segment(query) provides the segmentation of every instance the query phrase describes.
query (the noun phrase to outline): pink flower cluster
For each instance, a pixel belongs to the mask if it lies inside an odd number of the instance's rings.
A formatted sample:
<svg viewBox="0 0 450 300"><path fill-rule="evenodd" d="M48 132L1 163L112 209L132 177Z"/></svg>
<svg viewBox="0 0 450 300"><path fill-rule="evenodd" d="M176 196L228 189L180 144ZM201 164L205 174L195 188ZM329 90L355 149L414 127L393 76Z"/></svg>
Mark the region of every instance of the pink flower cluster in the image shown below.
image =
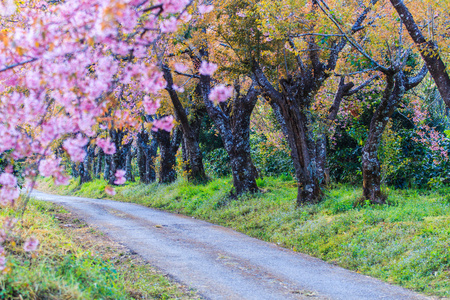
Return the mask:
<svg viewBox="0 0 450 300"><path fill-rule="evenodd" d="M97 141L97 145L102 149L105 154L110 155L114 154L116 152L116 148L115 144L111 142L110 138L109 137L105 139L102 138L98 138Z"/></svg>
<svg viewBox="0 0 450 300"><path fill-rule="evenodd" d="M168 33L175 32L177 29L178 25L178 21L175 17L171 17L171 18L165 20L161 22L160 27L162 33Z"/></svg>
<svg viewBox="0 0 450 300"><path fill-rule="evenodd" d="M81 136L81 134L78 134L76 138L72 139L68 139L63 143L63 147L67 152L72 160L72 161L76 162L80 162L84 160L86 153L84 149L82 148L88 143L88 139Z"/></svg>
<svg viewBox="0 0 450 300"><path fill-rule="evenodd" d="M0 229L0 271L3 271L6 267L6 261L7 263L6 257L6 253L2 245L4 241L5 241L12 238L10 234L14 227L17 222L17 219L8 217L7 217L3 220L2 229Z"/></svg>
<svg viewBox="0 0 450 300"><path fill-rule="evenodd" d="M108 195L113 196L117 193L116 192L114 188L110 186L106 186L105 189L105 191Z"/></svg>
<svg viewBox="0 0 450 300"><path fill-rule="evenodd" d="M18 198L20 194L17 185L17 181L16 177L12 174L12 168L6 168L5 172L0 175L0 186L1 184L0 192L0 206L5 206L9 204L13 204L16 198L17 199Z"/></svg>
<svg viewBox="0 0 450 300"><path fill-rule="evenodd" d="M159 99L153 100L149 99L151 98L147 96L144 96L143 100L143 104L144 108L146 114L150 115L154 115L160 107L160 101Z"/></svg>
<svg viewBox="0 0 450 300"><path fill-rule="evenodd" d="M149 63L148 58L153 56L153 42L165 33L175 32L179 24L190 20L191 16L186 9L192 0L157 0L153 1L131 0L91 0L61 1L56 5L50 5L44 1L23 1L18 11L14 0L0 0L0 16L13 16L14 22L3 22L2 41L0 45L0 112L0 155L4 161L31 158L38 162L38 171L43 176L52 176L57 184L67 184L69 179L61 165L61 159L51 156L56 142L62 142L63 147L73 161L82 162L86 154L83 149L96 133L98 122L107 115L109 124L120 128L124 125L133 126L132 109L138 106L134 99L141 99L143 94L158 95L166 84L157 62ZM0 174L0 204L5 205L12 202L20 196L16 178L10 170ZM108 139L97 139L97 145L110 155L116 152L115 145ZM170 131L174 124L172 116L155 121L154 127ZM35 251L40 243L35 237L29 237L22 248L26 251ZM6 253L0 245L0 271L6 267ZM116 184L124 184L124 170L117 170L116 175ZM146 110L155 113L159 106L158 102L147 103ZM29 170L24 175L27 181L36 176L37 171ZM4 223L0 236L1 241L9 225ZM127 96L129 104L122 96L124 89L131 94ZM210 6L198 9L204 13L211 11ZM130 55L135 56L133 60L122 59ZM111 187L108 193L115 193Z"/></svg>
<svg viewBox="0 0 450 300"><path fill-rule="evenodd" d="M125 177L126 171L124 170L117 170L115 173L115 179L114 184L121 185L125 183L126 182L126 178Z"/></svg>
<svg viewBox="0 0 450 300"><path fill-rule="evenodd" d="M230 87L224 86L226 85L219 84L212 89L209 95L209 100L213 101L216 105L218 103L227 101L232 95L233 89L230 85Z"/></svg>
<svg viewBox="0 0 450 300"><path fill-rule="evenodd" d="M24 251L29 252L36 251L39 244L39 240L34 237L29 237L25 242L23 247Z"/></svg>
<svg viewBox="0 0 450 300"><path fill-rule="evenodd" d="M0 271L3 271L6 267L6 262L7 262L6 258L6 254L3 247L1 245L0 247Z"/></svg>
<svg viewBox="0 0 450 300"><path fill-rule="evenodd" d="M63 167L60 165L61 161L61 158L56 159L55 157L49 157L51 158L43 159L40 163L38 169L40 174L45 177L53 176L55 184L58 185L67 185L69 182L70 177L66 176L63 171Z"/></svg>
<svg viewBox="0 0 450 300"><path fill-rule="evenodd" d="M174 123L174 117L172 116L167 116L160 119L154 121L153 124L152 130L154 131L158 131L160 129L170 132L173 128L175 124Z"/></svg>
<svg viewBox="0 0 450 300"><path fill-rule="evenodd" d="M212 76L217 69L218 67L216 64L205 61L202 61L201 65L199 69L199 73L206 76Z"/></svg>
<svg viewBox="0 0 450 300"><path fill-rule="evenodd" d="M214 8L214 6L212 5L202 5L204 4L198 6L199 15L200 14L205 14L211 12Z"/></svg>

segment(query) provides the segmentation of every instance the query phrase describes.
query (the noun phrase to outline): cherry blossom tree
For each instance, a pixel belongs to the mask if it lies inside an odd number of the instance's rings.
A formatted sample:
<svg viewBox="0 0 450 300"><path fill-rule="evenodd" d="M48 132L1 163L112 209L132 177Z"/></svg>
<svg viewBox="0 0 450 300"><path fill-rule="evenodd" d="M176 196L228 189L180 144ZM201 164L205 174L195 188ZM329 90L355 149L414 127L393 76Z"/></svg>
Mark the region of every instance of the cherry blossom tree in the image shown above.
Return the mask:
<svg viewBox="0 0 450 300"><path fill-rule="evenodd" d="M159 54L155 50L163 35L174 31L181 22L190 18L188 8L192 4L190 0L110 0L46 1L30 0L20 2L1 0L0 66L0 154L7 167L0 171L0 204L14 206L19 192L14 166L16 160L30 159L29 164L22 174L27 180L28 191L33 188L35 175L52 176L57 184L67 184L69 177L61 164L61 159L54 155L55 141L60 141L64 150L74 162L82 162L86 156L86 146L100 128L113 128L120 129L135 126L135 121L129 113L116 104L121 101L124 90L134 91L131 96L140 106L144 96L144 110L151 110L158 106L156 99L166 84L162 72L158 69ZM172 116L152 121L154 130L170 131L173 127ZM109 140L100 138L97 145L106 153L114 154L117 145L113 146ZM125 170L114 170L114 183L123 185ZM35 249L38 242L30 238L26 245L27 252ZM5 265L4 250L0 248L1 267Z"/></svg>

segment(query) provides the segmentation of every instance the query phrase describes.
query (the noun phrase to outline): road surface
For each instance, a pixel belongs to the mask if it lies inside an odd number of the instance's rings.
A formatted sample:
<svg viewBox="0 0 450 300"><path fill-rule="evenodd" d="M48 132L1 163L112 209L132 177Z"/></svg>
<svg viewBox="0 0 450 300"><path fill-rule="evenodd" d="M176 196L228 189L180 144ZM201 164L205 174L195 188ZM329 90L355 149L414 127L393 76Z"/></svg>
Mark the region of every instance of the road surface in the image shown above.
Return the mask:
<svg viewBox="0 0 450 300"><path fill-rule="evenodd" d="M75 213L78 217L140 255L152 265L160 269L178 281L191 287L206 299L325 299L431 299L402 288L329 264L321 260L267 243L226 228L188 217L165 212L130 203L46 194L36 191L31 194L35 198L56 203Z"/></svg>

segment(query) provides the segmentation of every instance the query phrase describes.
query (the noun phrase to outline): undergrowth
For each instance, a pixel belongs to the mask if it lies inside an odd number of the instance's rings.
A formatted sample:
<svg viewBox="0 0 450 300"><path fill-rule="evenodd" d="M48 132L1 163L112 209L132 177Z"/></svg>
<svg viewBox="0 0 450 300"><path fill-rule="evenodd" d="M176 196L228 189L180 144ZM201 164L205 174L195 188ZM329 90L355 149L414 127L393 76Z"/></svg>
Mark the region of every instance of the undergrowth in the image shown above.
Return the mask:
<svg viewBox="0 0 450 300"><path fill-rule="evenodd" d="M417 190L388 190L388 204L381 206L358 202L362 193L361 189L348 186L336 186L326 192L325 200L318 204L295 208L296 183L290 179L266 177L257 181L262 192L252 195L246 195L236 199L229 198L232 184L229 178L214 180L204 185L192 185L183 180L167 185L130 183L121 187L116 187L117 193L114 197L108 196L104 193L105 181L97 180L79 187L75 181L70 186L57 188L49 181L41 181L41 189L52 192L98 198L104 198L137 203L151 207L184 214L233 228L247 234L294 250L312 255L346 268L425 293L450 298L450 189L444 188L435 191Z"/></svg>
<svg viewBox="0 0 450 300"><path fill-rule="evenodd" d="M62 208L49 203L32 200L29 204L22 221L17 222L20 232L28 236L35 235L40 241L39 250L32 255L23 251L21 246L13 242L6 242L5 247L7 254L7 267L0 275L0 299L161 299L188 298L172 284L169 280L146 265L133 265L132 261L123 260L117 263L104 259L97 249L87 249L76 244L66 232L60 228L54 214L65 213ZM14 216L14 210L4 208L0 210L0 219L9 216Z"/></svg>

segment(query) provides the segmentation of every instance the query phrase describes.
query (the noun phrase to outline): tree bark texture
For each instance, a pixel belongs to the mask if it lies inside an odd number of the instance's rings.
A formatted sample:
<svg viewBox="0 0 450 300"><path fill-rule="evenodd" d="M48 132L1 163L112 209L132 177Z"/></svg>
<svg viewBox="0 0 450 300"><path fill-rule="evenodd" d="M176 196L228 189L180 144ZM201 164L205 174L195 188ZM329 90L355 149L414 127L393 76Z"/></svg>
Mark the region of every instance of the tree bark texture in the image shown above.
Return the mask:
<svg viewBox="0 0 450 300"><path fill-rule="evenodd" d="M173 105L176 119L180 122L183 135L183 139L184 151L186 151L187 163L186 168L187 170L188 180L192 182L207 182L207 177L204 169L202 153L199 146L198 139L193 129L192 129L185 109L181 103L177 93L173 88L173 80L170 68L164 64L163 69L164 77L167 83L166 89L168 92Z"/></svg>
<svg viewBox="0 0 450 300"><path fill-rule="evenodd" d="M122 171L125 167L126 160L124 154L126 154L126 150L125 153L123 149L127 147L122 147L122 143L124 135L124 131L114 129L110 131L110 135L111 141L115 144L116 150L117 151L113 154L111 156L109 171L109 183L110 185L114 185L114 181L116 180L116 176L115 175L116 171L122 169Z"/></svg>
<svg viewBox="0 0 450 300"><path fill-rule="evenodd" d="M216 105L208 98L211 87L211 80L210 76L201 75L199 89L196 90L196 95L203 99L208 113L220 134L226 151L229 157L233 176L233 184L236 195L240 195L248 192L253 193L259 191L256 181L257 173L251 157L250 136L250 118L257 101L259 93L253 84L248 91L246 95L240 95L240 88L235 89L237 95L234 99L230 99L228 104ZM201 50L202 57L207 57L207 53Z"/></svg>
<svg viewBox="0 0 450 300"><path fill-rule="evenodd" d="M152 138L149 142L149 134L145 131L141 131L137 137L137 162L139 170L140 182L146 184L148 184L156 181L155 160L157 154L158 144L156 138Z"/></svg>
<svg viewBox="0 0 450 300"><path fill-rule="evenodd" d="M80 184L81 184L92 181L93 166L93 162L95 153L95 145L91 145L89 144L85 147L86 151L86 155L83 161L84 162L81 162L79 166L80 166L79 171L80 169Z"/></svg>
<svg viewBox="0 0 450 300"><path fill-rule="evenodd" d="M127 181L134 182L135 180L132 169L132 161L134 154L133 156L132 142L130 142L128 146L129 149L127 150L126 155L126 160L125 169L126 173L125 176Z"/></svg>
<svg viewBox="0 0 450 300"><path fill-rule="evenodd" d="M112 157L111 155L105 155L104 173L103 176L105 181L109 182L110 178L111 161Z"/></svg>
<svg viewBox="0 0 450 300"><path fill-rule="evenodd" d="M95 167L94 174L96 178L100 178L100 174L101 172L104 159L105 154L101 148L100 147L97 156L97 158L95 163Z"/></svg>
<svg viewBox="0 0 450 300"><path fill-rule="evenodd" d="M309 107L312 99L320 86L326 78L324 72L317 68L315 75L311 72L305 73L295 80L292 78L280 81L283 88L282 92L277 91L267 79L263 73L259 66L255 65L254 72L256 80L263 91L263 95L269 102L277 116L282 119L280 124L286 137L291 150L291 155L299 184L297 199L297 204L300 205L319 201L322 196L321 185L325 183L326 179L325 171L326 159L326 141L324 136L313 137L311 132L308 129L309 121L303 111ZM313 76L320 76L317 79Z"/></svg>
<svg viewBox="0 0 450 300"><path fill-rule="evenodd" d="M159 181L161 183L172 183L177 179L177 174L175 169L176 163L176 154L179 148L181 142L182 136L181 128L177 127L173 131L172 135L168 132L164 130L159 130L153 134L157 141L159 146L160 152L160 158Z"/></svg>
<svg viewBox="0 0 450 300"><path fill-rule="evenodd" d="M386 75L386 85L381 102L378 106L371 120L368 136L362 151L363 190L363 197L369 200L374 204L384 204L387 196L383 195L381 189L381 169L380 162L378 158L378 153L380 145L380 140L388 122L406 92L419 84L424 79L428 69L424 66L416 76L410 78L406 77L403 71L398 72Z"/></svg>

